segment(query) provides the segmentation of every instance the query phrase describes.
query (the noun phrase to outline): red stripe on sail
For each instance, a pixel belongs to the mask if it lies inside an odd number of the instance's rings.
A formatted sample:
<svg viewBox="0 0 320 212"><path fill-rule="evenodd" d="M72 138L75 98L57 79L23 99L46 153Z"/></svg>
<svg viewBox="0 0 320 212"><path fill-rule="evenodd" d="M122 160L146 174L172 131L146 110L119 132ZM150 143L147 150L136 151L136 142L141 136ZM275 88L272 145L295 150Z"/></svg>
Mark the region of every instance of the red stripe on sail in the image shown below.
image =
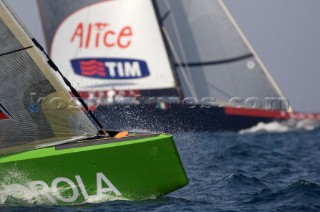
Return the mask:
<svg viewBox="0 0 320 212"><path fill-rule="evenodd" d="M95 60L90 60L86 61L81 61L80 64L85 66L88 65L95 65L97 61Z"/></svg>
<svg viewBox="0 0 320 212"><path fill-rule="evenodd" d="M106 73L105 69L104 64L103 62L100 62L96 60L91 60L89 61L81 61L80 63L81 75L86 76L90 76L97 75L102 77L106 77Z"/></svg>
<svg viewBox="0 0 320 212"><path fill-rule="evenodd" d="M104 71L105 70L104 67L90 66L81 66L81 70L87 71L94 70Z"/></svg>
<svg viewBox="0 0 320 212"><path fill-rule="evenodd" d="M10 119L8 117L8 116L0 111L0 120Z"/></svg>

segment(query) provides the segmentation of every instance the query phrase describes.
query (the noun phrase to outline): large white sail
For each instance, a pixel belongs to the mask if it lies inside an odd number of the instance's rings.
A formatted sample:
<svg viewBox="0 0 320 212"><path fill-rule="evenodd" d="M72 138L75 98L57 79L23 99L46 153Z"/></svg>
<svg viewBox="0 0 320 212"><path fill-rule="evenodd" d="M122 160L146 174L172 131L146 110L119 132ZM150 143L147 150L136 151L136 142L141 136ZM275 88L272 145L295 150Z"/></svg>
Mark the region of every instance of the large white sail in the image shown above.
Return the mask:
<svg viewBox="0 0 320 212"><path fill-rule="evenodd" d="M48 64L45 58L33 41L31 36L18 21L5 3L1 0L0 5L0 71L2 79L0 85L0 152L20 151L39 147L43 145L49 145L58 142L64 142L76 139L85 138L93 136L97 133L97 129L77 105L75 105L67 90L63 87L51 68Z"/></svg>
<svg viewBox="0 0 320 212"><path fill-rule="evenodd" d="M50 50L51 56L58 66L63 68L65 76L75 83L75 88L81 91L130 90L139 90L166 89L175 88L175 83L173 75L153 6L151 1L141 0L87 1L64 1L45 1L39 0L38 3L46 35L46 39L51 46ZM55 17L50 16L55 13ZM55 31L54 35L51 34Z"/></svg>
<svg viewBox="0 0 320 212"><path fill-rule="evenodd" d="M211 97L216 99L218 103L230 102L239 103L237 106L244 106L251 107L252 105L241 104L248 100L261 101L261 109L288 109L287 101L283 101L283 95L278 87L265 68L244 36L221 0L156 0L160 13L163 18L162 22L172 48L174 59L181 84L186 96L192 96L200 101L202 98ZM243 102L239 102L242 98Z"/></svg>

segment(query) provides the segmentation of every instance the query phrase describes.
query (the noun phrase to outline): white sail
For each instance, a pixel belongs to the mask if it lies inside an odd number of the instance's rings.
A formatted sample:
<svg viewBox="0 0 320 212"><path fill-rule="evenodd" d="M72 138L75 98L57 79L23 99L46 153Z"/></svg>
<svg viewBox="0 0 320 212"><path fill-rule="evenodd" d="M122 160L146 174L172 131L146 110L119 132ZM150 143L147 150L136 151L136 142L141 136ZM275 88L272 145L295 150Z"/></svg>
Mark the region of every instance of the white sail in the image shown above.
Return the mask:
<svg viewBox="0 0 320 212"><path fill-rule="evenodd" d="M175 62L181 84L186 96L191 96L199 100L202 98L211 97L215 98L219 102L229 102L233 100L237 101L244 100L258 100L265 104L262 109L283 109L288 109L288 104L284 99L282 93L266 69L261 62L233 19L231 15L221 0L157 0L161 16L164 18L162 21L172 47ZM251 105L242 104L238 106L246 106L251 107ZM275 99L275 103L270 101Z"/></svg>
<svg viewBox="0 0 320 212"><path fill-rule="evenodd" d="M47 35L47 39L52 40L50 54L53 59L59 67L63 67L64 73L67 78L74 82L75 88L80 91L101 91L113 89L116 90L142 90L175 88L175 81L163 41L153 6L151 1L141 0L118 0L114 1L95 1L94 5L91 1L38 1L42 19L44 21L44 28L53 33L52 25L56 27L56 33L51 37ZM49 27L50 16L47 11L63 18L58 24L55 20Z"/></svg>
<svg viewBox="0 0 320 212"><path fill-rule="evenodd" d="M0 5L0 71L2 79L0 85L0 152L20 151L35 148L39 145L71 140L90 137L94 136L98 130L92 123L73 101L71 97L61 84L47 62L45 57L34 43L31 36L18 21L5 3L1 0Z"/></svg>

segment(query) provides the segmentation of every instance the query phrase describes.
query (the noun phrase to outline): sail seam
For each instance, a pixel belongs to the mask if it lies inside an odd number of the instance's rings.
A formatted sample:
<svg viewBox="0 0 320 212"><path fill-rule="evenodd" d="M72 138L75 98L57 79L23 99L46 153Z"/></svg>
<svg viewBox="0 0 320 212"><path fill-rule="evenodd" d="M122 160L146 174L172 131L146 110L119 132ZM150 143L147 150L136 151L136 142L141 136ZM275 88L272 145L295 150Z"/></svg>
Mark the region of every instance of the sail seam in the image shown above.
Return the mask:
<svg viewBox="0 0 320 212"><path fill-rule="evenodd" d="M19 49L4 53L0 54L0 57L3 56L14 53L21 51L23 51L31 48L34 46L30 46L28 47L24 47L26 48Z"/></svg>
<svg viewBox="0 0 320 212"><path fill-rule="evenodd" d="M191 67L198 66L204 66L215 65L229 63L236 62L242 60L244 60L255 56L251 53L245 55L233 58L221 60L213 61L200 62L186 63L175 63L175 66L187 66Z"/></svg>

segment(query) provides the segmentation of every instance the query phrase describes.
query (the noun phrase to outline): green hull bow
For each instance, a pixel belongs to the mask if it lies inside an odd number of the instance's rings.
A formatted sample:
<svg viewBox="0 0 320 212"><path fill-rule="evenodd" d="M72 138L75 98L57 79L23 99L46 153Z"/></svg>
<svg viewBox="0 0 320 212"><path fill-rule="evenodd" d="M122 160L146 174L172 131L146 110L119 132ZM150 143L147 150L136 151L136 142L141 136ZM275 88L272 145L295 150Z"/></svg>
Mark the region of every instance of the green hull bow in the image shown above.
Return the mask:
<svg viewBox="0 0 320 212"><path fill-rule="evenodd" d="M146 135L144 136L129 137L121 140L109 139L92 140L80 143L69 144L24 152L0 157L0 204L9 204L13 201L25 204L50 204L67 205L120 199L139 200L154 198L168 193L178 189L189 183L181 162L175 145L171 135Z"/></svg>

